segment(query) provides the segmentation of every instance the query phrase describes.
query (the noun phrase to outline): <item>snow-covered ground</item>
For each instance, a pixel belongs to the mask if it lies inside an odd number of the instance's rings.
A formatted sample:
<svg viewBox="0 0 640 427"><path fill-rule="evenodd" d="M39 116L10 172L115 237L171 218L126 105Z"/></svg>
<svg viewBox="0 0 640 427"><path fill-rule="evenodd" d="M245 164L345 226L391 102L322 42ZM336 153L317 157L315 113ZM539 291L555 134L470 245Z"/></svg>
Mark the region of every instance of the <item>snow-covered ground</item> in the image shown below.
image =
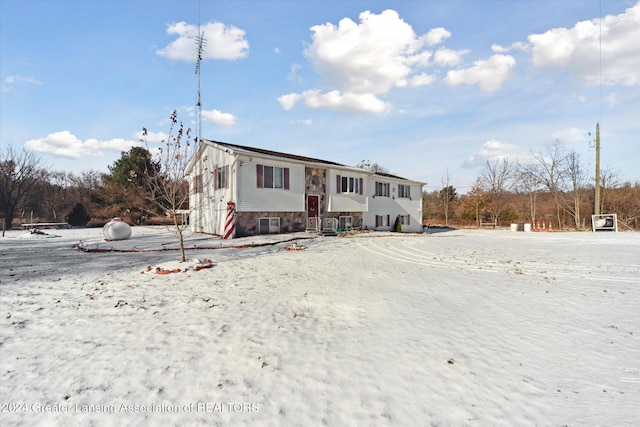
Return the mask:
<svg viewBox="0 0 640 427"><path fill-rule="evenodd" d="M174 246L172 235L158 228L134 227L131 241L104 243L100 229L44 231L60 237L27 236L24 231L12 231L0 240L0 393L2 426L173 425L338 426L429 425L452 426L596 426L640 426L640 233L526 233L486 230L463 230L427 235L368 234L294 241L307 250L287 251L292 236L262 237L225 242L206 236L187 236L188 257L213 260L212 268L160 275L153 274L155 266L179 267L177 250L156 251ZM138 250L142 252L83 252L73 246L80 241L85 249Z"/></svg>

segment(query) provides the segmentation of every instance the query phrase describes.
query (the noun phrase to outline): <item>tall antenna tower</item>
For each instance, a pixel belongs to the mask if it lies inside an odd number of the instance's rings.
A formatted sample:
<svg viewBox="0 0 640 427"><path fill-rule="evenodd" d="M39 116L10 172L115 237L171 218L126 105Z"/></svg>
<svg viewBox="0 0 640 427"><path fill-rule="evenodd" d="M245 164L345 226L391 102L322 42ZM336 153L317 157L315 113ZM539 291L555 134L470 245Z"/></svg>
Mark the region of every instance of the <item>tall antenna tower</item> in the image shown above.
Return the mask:
<svg viewBox="0 0 640 427"><path fill-rule="evenodd" d="M200 90L201 80L200 76L202 57L203 46L206 46L206 42L204 38L204 34L201 30L200 25L200 2L198 2L198 34L196 38L197 50L197 60L196 65L195 72L197 76L197 104L196 102L197 110L197 132L198 142L200 142L202 138L202 115L201 117L202 109L201 94Z"/></svg>

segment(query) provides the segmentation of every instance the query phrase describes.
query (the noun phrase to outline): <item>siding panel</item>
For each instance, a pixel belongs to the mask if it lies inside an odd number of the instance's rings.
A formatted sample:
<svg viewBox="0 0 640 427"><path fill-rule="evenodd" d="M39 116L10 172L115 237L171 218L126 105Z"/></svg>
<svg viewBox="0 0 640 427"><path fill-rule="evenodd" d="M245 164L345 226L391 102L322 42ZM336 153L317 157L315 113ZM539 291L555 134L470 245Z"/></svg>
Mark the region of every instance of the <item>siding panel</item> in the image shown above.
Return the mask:
<svg viewBox="0 0 640 427"><path fill-rule="evenodd" d="M304 190L305 176L305 167L301 165L284 162L241 156L238 163L238 191L237 210L249 212L262 211L285 212L299 212L305 210ZM264 184L264 180L259 178L259 173L265 169L259 166L268 166L288 168L288 176L283 176L285 188L259 188L259 184ZM287 178L289 183L287 188Z"/></svg>

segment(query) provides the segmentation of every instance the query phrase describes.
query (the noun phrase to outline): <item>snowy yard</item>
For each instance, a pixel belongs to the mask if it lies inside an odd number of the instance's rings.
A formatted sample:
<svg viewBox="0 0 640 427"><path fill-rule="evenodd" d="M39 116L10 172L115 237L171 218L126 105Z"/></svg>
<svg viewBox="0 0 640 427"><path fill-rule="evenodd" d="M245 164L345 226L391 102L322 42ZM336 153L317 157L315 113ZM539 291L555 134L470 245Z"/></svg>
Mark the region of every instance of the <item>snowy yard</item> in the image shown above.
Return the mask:
<svg viewBox="0 0 640 427"><path fill-rule="evenodd" d="M146 266L176 266L177 251L148 251L173 245L173 237L161 229L134 227L132 240L113 244L147 251L132 253L86 253L72 246L82 239L86 247L109 248L100 239L101 230L45 230L58 238L24 238L24 231L12 231L0 240L0 393L2 426L172 425L337 426L496 426L548 426L640 426L640 233L523 233L487 230L454 231L430 235L367 234L296 241L308 249L288 252L272 237L231 241L247 248L223 248L222 241L204 236L190 236L188 245L209 248L188 251L188 257L213 259L213 268L159 276Z"/></svg>

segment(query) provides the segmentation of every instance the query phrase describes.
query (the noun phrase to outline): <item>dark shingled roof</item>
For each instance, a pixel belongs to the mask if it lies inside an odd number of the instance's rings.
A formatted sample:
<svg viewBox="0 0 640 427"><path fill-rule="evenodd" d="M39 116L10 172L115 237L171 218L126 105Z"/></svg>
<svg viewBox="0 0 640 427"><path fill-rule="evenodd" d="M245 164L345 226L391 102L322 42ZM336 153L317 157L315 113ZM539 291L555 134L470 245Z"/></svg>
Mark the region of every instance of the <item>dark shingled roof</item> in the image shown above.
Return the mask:
<svg viewBox="0 0 640 427"><path fill-rule="evenodd" d="M348 167L350 166L338 163L320 159L285 153L269 150L258 148L232 144L224 142L215 141L207 140L216 144L234 149L234 148L257 153L301 161L308 162L319 163L338 166Z"/></svg>
<svg viewBox="0 0 640 427"><path fill-rule="evenodd" d="M378 175L392 178L406 180L408 179L399 176L383 172L380 172L378 171L373 173L376 175Z"/></svg>
<svg viewBox="0 0 640 427"><path fill-rule="evenodd" d="M306 162L317 163L345 167L353 167L339 163L315 158L280 152L265 149L246 146L211 140L204 140L232 149L238 149L251 152L278 157L295 160ZM376 175L397 179L406 180L406 178L391 174L382 172L375 172Z"/></svg>

